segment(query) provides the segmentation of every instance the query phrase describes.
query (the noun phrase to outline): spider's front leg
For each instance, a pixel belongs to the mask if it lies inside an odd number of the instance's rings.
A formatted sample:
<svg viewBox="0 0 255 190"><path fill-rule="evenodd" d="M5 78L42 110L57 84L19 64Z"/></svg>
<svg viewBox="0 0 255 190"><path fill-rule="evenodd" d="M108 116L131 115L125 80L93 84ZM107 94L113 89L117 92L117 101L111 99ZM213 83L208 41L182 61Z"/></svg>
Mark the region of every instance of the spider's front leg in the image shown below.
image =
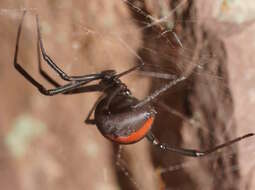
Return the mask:
<svg viewBox="0 0 255 190"><path fill-rule="evenodd" d="M17 36L16 41L15 51L14 58L14 66L21 75L22 75L34 86L43 94L49 96L55 95L61 93L66 93L74 90L80 87L81 86L86 84L94 80L95 80L99 79L103 77L103 74L101 73L89 75L86 76L88 77L84 77L83 80L78 80L72 81L69 83L65 85L61 86L57 83L52 82L54 83L52 84L58 87L51 89L47 89L40 83L35 80L17 61L18 57L19 47L21 33L25 15L26 13L26 11L24 11L20 22L18 28ZM45 75L46 79L48 75ZM40 64L39 67L40 69Z"/></svg>
<svg viewBox="0 0 255 190"><path fill-rule="evenodd" d="M98 73L86 75L74 76L70 76L66 73L60 68L56 65L56 63L52 60L50 56L48 56L45 49L43 45L41 32L40 31L39 18L37 14L36 17L37 31L38 43L37 41L39 50L40 51L43 57L43 60L59 75L63 80L70 81L81 81L93 79L93 80L97 79L101 79L102 77L102 73Z"/></svg>

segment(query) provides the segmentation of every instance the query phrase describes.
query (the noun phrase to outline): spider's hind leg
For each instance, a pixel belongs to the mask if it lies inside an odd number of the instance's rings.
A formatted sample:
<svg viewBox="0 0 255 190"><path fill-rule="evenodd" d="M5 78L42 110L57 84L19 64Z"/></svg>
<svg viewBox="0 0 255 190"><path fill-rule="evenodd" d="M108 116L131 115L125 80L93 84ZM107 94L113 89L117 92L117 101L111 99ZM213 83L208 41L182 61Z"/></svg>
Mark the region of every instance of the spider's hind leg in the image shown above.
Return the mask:
<svg viewBox="0 0 255 190"><path fill-rule="evenodd" d="M178 148L174 148L168 145L169 144L162 143L155 137L151 131L147 134L147 139L154 145L159 148L165 151L169 151L185 156L195 157L199 157L206 156L223 148L224 148L244 139L255 135L255 134L251 133L245 135L240 137L234 138L236 139L231 140L219 145L204 151L191 149Z"/></svg>

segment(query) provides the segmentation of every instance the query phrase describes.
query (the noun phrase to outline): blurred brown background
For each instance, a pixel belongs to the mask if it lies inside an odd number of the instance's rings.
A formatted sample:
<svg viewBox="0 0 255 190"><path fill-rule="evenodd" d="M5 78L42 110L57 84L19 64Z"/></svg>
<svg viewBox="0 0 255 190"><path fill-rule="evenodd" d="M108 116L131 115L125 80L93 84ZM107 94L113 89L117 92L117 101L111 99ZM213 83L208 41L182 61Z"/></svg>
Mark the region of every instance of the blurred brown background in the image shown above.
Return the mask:
<svg viewBox="0 0 255 190"><path fill-rule="evenodd" d="M146 63L145 72L155 71L180 75L186 72L191 74L188 81L164 94L155 104L159 113L153 129L156 135L163 141L177 147L197 148L204 149L250 132L254 132L255 82L254 54L255 46L255 25L253 24L255 4L252 0L239 3L228 1L203 1L139 0L125 1L119 0L105 1L101 0L85 1L58 0L50 1L19 1L1 0L0 5L0 51L1 55L0 70L0 188L5 190L66 189L89 189L93 190L142 189L150 190L159 189L199 189L203 190L220 189L255 189L254 165L254 139L248 139L221 152L202 159L186 158L157 150L144 140L133 145L123 146L119 152L117 146L103 138L95 126L87 125L83 122L100 93L91 93L67 96L59 95L52 97L43 96L20 75L13 67L13 59L17 29L23 10L29 10L24 23L20 45L19 62L37 79L50 88L52 87L38 74L37 63L35 13L39 14L44 45L48 53L56 63L68 73L75 75L99 72L105 69L114 69L119 72L129 68L138 61L138 55ZM138 73L122 78L136 97L142 98L164 84L165 80L147 77ZM166 41L172 37L171 32L163 33L173 27L185 48L171 47ZM43 67L53 77L64 84L54 72L43 62ZM150 23L164 17L163 21L146 29L142 28ZM201 71L196 65L201 65ZM173 110L179 114L172 114Z"/></svg>

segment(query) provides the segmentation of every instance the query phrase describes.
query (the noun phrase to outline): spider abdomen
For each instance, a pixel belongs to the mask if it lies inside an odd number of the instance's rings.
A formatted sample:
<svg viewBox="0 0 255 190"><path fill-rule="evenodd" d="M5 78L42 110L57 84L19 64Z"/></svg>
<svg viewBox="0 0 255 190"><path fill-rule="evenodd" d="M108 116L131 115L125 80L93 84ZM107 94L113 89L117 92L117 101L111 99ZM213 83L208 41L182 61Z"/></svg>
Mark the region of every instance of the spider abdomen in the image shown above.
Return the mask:
<svg viewBox="0 0 255 190"><path fill-rule="evenodd" d="M116 99L112 101L108 109L104 109L108 98L103 99L98 105L95 111L95 116L96 124L100 132L108 139L118 143L125 144L129 144L134 143L140 140L145 137L150 130L154 120L154 116L155 110L150 106L144 106L140 108L132 108L131 106L138 102L136 98L124 96L116 96Z"/></svg>

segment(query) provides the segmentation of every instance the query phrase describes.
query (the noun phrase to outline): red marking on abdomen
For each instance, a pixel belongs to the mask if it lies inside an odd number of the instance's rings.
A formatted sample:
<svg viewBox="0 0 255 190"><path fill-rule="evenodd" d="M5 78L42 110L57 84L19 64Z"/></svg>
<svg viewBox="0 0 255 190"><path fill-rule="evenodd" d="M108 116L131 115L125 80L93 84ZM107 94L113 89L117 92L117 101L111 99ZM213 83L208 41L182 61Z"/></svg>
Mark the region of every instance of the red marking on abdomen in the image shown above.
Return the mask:
<svg viewBox="0 0 255 190"><path fill-rule="evenodd" d="M154 120L154 117L150 117L150 118L146 120L146 121L140 129L132 133L128 136L122 136L114 137L109 135L108 137L107 135L107 137L116 142L123 144L129 144L134 143L140 140L147 134L151 127Z"/></svg>

